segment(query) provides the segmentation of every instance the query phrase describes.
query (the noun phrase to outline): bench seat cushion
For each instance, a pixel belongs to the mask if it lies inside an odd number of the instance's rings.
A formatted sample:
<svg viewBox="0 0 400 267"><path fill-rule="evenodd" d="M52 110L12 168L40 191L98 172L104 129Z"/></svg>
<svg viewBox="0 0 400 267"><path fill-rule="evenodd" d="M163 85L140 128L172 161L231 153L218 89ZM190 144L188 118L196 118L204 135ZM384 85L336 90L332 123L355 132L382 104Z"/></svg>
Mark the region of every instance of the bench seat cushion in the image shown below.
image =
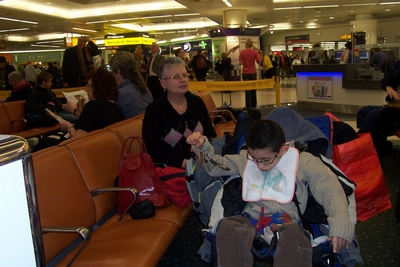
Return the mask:
<svg viewBox="0 0 400 267"><path fill-rule="evenodd" d="M178 225L172 222L160 220L133 220L131 219L104 225L93 232L91 239L87 246L71 265L76 267L83 266L94 266L98 267L113 266L124 266L147 267L155 267L179 230ZM66 266L79 247L78 247L64 258L57 266Z"/></svg>
<svg viewBox="0 0 400 267"><path fill-rule="evenodd" d="M68 148L64 147L52 147L33 154L33 165L39 212L42 227L76 227L81 226L89 228L96 223L96 213L94 201L77 165L73 157ZM78 238L78 234L54 233L43 234L43 239L46 262L48 262L61 252L71 243Z"/></svg>

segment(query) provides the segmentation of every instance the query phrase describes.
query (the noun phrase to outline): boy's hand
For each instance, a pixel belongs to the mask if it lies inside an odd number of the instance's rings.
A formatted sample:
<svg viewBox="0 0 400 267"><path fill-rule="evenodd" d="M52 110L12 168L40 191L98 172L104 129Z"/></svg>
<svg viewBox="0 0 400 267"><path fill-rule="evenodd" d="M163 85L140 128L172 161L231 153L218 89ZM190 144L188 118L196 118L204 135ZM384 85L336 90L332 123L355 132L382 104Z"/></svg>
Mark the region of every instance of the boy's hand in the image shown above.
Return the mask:
<svg viewBox="0 0 400 267"><path fill-rule="evenodd" d="M345 247L348 249L350 247L350 243L346 240L336 236L335 236L331 238L326 239L328 240L326 241L332 241L333 247L333 253L339 253L342 248Z"/></svg>

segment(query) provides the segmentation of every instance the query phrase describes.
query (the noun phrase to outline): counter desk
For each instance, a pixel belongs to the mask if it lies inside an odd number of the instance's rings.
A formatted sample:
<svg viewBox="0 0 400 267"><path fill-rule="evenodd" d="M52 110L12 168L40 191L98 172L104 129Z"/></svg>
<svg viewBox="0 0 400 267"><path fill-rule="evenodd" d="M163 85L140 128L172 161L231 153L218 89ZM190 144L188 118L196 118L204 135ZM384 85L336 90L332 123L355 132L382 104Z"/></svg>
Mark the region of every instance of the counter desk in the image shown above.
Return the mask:
<svg viewBox="0 0 400 267"><path fill-rule="evenodd" d="M296 83L297 103L299 108L303 109L324 110L329 109L334 112L354 114L363 106L370 105L381 105L385 104L385 100L386 92L380 88L380 79L362 79L359 77L359 70L368 69L369 65L364 62L359 64L318 64L294 65L293 70L296 74Z"/></svg>

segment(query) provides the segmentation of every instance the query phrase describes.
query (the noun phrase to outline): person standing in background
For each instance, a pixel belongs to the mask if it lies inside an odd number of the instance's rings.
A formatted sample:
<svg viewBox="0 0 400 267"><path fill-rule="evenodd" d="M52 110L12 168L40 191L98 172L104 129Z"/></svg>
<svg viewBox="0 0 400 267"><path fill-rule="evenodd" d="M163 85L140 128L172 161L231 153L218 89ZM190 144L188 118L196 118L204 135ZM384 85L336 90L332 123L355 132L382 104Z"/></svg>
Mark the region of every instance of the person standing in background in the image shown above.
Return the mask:
<svg viewBox="0 0 400 267"><path fill-rule="evenodd" d="M88 41L87 45L86 46L89 50L90 55L91 55L94 68L94 69L98 69L98 68L102 67L102 60L100 56L101 52L96 44L92 41Z"/></svg>
<svg viewBox="0 0 400 267"><path fill-rule="evenodd" d="M147 84L153 96L153 100L160 98L164 90L160 83L159 79L160 67L161 64L165 58L165 57L159 54L159 45L155 42L153 42L151 46L151 51L152 55L149 60L149 63L147 67Z"/></svg>
<svg viewBox="0 0 400 267"><path fill-rule="evenodd" d="M190 74L189 79L192 80L196 81L196 78L191 74L190 73L188 69L188 65L186 64L186 60L184 56L184 50L182 48L178 48L180 49L177 49L174 53L176 57L179 57L185 61L185 66L187 73L189 73Z"/></svg>
<svg viewBox="0 0 400 267"><path fill-rule="evenodd" d="M243 66L242 71L242 81L253 80L257 80L257 72L256 68L255 63L261 64L261 59L258 52L258 49L253 49L253 43L251 39L247 39L245 45L245 49L241 51L239 55L239 64ZM256 90L245 90L246 102L246 107L251 108L255 108L257 105L257 101Z"/></svg>
<svg viewBox="0 0 400 267"><path fill-rule="evenodd" d="M30 63L32 63L30 59L29 61L28 59L27 64L24 69L25 76L25 80L31 84L31 85L35 85L36 79L37 74L36 71L35 67Z"/></svg>
<svg viewBox="0 0 400 267"><path fill-rule="evenodd" d="M203 54L201 50L197 50L197 55L193 57L192 64L192 68L195 73L195 74L197 81L206 81L207 72L208 72L210 65L209 67L209 63L207 59Z"/></svg>
<svg viewBox="0 0 400 267"><path fill-rule="evenodd" d="M146 82L147 74L147 68L149 60L148 57L143 54L143 52L144 50L142 45L137 45L133 54L135 58L136 62L136 66L139 71L140 69L140 72Z"/></svg>
<svg viewBox="0 0 400 267"><path fill-rule="evenodd" d="M262 59L261 65L263 69L262 72L262 78L265 79L270 79L274 77L275 75L273 66L269 56L268 55L264 55L262 51L260 49L259 52L260 56Z"/></svg>
<svg viewBox="0 0 400 267"><path fill-rule="evenodd" d="M289 70L291 66L290 60L289 57L282 52L281 56L280 57L280 71L281 77L283 80L286 73L287 78L290 79L290 74Z"/></svg>
<svg viewBox="0 0 400 267"><path fill-rule="evenodd" d="M13 89L12 85L8 82L8 76L11 72L15 71L15 69L12 65L8 64L5 57L4 56L0 56L0 85L2 85L2 89L0 86L0 89L11 90Z"/></svg>
<svg viewBox="0 0 400 267"><path fill-rule="evenodd" d="M215 69L219 74L223 76L225 82L226 81L230 81L232 66L230 57L228 57L229 53L227 54L226 52L222 52L221 57L221 58L216 64Z"/></svg>
<svg viewBox="0 0 400 267"><path fill-rule="evenodd" d="M88 41L87 37L79 37L77 45L71 48L66 49L64 53L62 68L63 76L63 84L65 88L70 87L77 87L85 85L85 77L90 70L94 69L92 58L89 50L86 46L86 42Z"/></svg>

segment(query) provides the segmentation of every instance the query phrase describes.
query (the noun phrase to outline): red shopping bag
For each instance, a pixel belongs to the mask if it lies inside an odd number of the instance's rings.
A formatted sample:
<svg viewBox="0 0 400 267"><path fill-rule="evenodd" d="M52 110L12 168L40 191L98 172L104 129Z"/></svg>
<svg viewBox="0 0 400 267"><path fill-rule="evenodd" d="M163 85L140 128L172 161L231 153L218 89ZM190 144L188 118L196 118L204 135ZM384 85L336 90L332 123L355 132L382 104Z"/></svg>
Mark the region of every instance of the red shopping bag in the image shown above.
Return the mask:
<svg viewBox="0 0 400 267"><path fill-rule="evenodd" d="M342 144L333 146L333 161L338 168L351 180L356 183L355 197L356 201L357 217L358 220L364 221L381 212L391 208L390 198L382 169L374 146L370 134L364 134L353 140Z"/></svg>
<svg viewBox="0 0 400 267"><path fill-rule="evenodd" d="M185 170L181 168L172 167L170 166L163 167L156 167L156 172L166 192L168 198L170 202L178 205L179 207L184 208L188 207L192 202L187 188Z"/></svg>

